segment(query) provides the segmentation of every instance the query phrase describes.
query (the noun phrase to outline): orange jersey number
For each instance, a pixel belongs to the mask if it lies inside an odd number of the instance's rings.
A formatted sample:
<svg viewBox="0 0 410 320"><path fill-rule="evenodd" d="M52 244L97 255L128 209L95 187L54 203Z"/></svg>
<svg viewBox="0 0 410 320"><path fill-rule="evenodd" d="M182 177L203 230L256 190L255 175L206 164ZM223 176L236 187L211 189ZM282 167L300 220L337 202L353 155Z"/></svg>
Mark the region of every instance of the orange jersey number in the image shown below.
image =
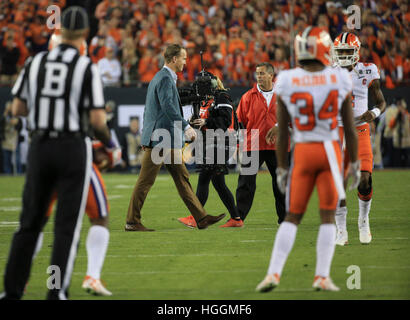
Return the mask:
<svg viewBox="0 0 410 320"><path fill-rule="evenodd" d="M315 119L314 109L313 98L311 94L307 92L301 93L294 93L290 99L291 103L295 104L299 100L305 100L305 105L299 109L299 113L308 117L308 121L304 124L300 124L300 120L297 116L295 119L295 123L297 127L300 131L309 131L313 130L316 124ZM337 125L337 116L338 110L337 106L338 90L331 90L319 112L318 117L321 120L332 119L332 122L330 126L331 130L335 129Z"/></svg>
<svg viewBox="0 0 410 320"><path fill-rule="evenodd" d="M304 100L305 102L305 106L301 108L299 108L299 113L308 117L308 119L307 123L303 124L300 123L300 120L297 116L295 119L295 123L297 127L300 131L309 131L313 130L316 124L315 122L315 118L313 104L313 98L311 94L307 92L303 92L301 93L295 93L291 95L290 101L292 104L296 104L298 100Z"/></svg>

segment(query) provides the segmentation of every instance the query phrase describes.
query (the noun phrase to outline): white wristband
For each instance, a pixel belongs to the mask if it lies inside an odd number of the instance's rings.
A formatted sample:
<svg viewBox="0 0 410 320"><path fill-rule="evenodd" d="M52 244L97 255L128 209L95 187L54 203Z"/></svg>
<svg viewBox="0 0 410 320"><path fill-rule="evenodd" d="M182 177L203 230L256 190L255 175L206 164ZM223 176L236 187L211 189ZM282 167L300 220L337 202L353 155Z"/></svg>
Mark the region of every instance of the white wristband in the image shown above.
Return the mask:
<svg viewBox="0 0 410 320"><path fill-rule="evenodd" d="M376 118L381 114L381 112L379 108L374 108L370 111L375 115L375 119Z"/></svg>

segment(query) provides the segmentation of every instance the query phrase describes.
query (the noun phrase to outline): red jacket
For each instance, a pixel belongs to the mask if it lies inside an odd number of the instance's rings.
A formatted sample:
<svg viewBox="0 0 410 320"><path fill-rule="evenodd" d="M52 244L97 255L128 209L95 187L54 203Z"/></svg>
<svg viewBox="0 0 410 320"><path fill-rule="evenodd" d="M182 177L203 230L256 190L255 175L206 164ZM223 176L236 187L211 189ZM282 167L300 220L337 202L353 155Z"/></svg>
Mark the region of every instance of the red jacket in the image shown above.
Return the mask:
<svg viewBox="0 0 410 320"><path fill-rule="evenodd" d="M276 95L274 94L268 107L265 99L262 94L258 91L256 83L253 88L246 92L241 99L236 112L237 112L238 121L242 123L247 130L247 142L243 148L244 151L255 150L275 150L275 143L268 145L265 139L267 132L271 128L277 123L276 112ZM259 129L259 146L251 143L251 129Z"/></svg>

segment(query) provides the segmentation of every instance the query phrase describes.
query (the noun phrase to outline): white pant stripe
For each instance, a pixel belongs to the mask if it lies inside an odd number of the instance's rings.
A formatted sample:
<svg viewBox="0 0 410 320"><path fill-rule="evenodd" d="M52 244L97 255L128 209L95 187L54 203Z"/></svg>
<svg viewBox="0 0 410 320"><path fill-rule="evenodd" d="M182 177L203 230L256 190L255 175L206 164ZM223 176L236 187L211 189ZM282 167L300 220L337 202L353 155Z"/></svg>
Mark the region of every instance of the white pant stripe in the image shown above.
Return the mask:
<svg viewBox="0 0 410 320"><path fill-rule="evenodd" d="M106 201L104 195L104 191L102 186L94 169L92 169L91 180L91 182L94 188L96 201L98 202L98 206L100 209L100 213L102 217L106 217L108 214L108 207L107 209Z"/></svg>
<svg viewBox="0 0 410 320"><path fill-rule="evenodd" d="M338 194L338 198L340 199L344 199L347 197L346 196L343 183L343 179L341 170L338 165L338 162L335 151L332 141L324 141L324 146L328 160L331 171L333 178Z"/></svg>
<svg viewBox="0 0 410 320"><path fill-rule="evenodd" d="M74 261L76 256L79 238L84 214L87 201L90 182L91 171L92 165L92 150L90 138L86 137L85 139L86 147L86 166L84 182L82 197L78 216L76 225L68 259L65 273L63 281L61 288L59 292L59 298L62 300L67 300L65 293L69 285L71 279L71 275L73 270Z"/></svg>

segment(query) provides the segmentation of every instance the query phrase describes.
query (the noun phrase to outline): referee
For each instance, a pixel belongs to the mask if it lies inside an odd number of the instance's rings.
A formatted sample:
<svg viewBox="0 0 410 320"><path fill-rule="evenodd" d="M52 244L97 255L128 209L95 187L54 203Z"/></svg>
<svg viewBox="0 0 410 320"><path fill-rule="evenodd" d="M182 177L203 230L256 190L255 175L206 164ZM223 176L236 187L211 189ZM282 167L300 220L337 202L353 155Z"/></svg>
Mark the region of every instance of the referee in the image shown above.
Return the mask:
<svg viewBox="0 0 410 320"><path fill-rule="evenodd" d="M89 32L89 24L86 12L82 7L70 7L62 14L62 44L48 52L42 52L27 61L12 90L13 98L12 112L16 116L27 116L31 133L31 142L29 151L27 172L23 195L23 201L19 229L14 233L4 277L4 292L1 298L10 299L20 299L29 278L34 250L45 220L45 216L53 190L57 190L58 200L54 231L54 242L50 266L56 281L47 284L48 290L47 299L67 299L69 286L78 244L83 216L88 194L92 159L90 139L86 135L89 123L93 128L95 136L110 148L110 135L106 122L102 84L97 68L88 57L80 56L79 49Z"/></svg>

